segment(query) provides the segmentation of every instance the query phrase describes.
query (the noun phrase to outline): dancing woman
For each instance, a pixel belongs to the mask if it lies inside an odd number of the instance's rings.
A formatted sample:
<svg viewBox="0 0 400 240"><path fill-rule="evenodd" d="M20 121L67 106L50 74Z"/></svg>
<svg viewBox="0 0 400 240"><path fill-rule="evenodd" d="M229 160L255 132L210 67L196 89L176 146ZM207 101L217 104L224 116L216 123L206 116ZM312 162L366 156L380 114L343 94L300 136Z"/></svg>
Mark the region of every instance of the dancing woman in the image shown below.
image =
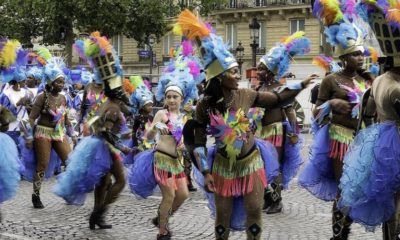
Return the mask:
<svg viewBox="0 0 400 240"><path fill-rule="evenodd" d="M332 225L333 235L332 239L347 239L350 231L351 219L343 214L337 207L337 200L340 195L339 182L342 175L343 162L343 158L347 151L349 145L353 140L358 121L359 110L362 96L364 92L368 89L371 82L359 74L362 70L364 56L363 35L359 28L348 20L331 23L326 19L325 23L329 23L325 31L330 43L334 44L343 66L342 70L327 76L323 79L319 89L319 93L314 112L314 117L320 126L320 129L316 133L310 151L310 159L300 175L299 180L300 185L305 188L318 198L327 201L334 201L332 215ZM324 7L318 12L319 16L326 16L322 13L328 10ZM341 37L344 30L348 33L346 38ZM315 4L320 4L318 0Z"/></svg>
<svg viewBox="0 0 400 240"><path fill-rule="evenodd" d="M32 201L34 208L44 208L40 198L41 185L45 175L52 175L57 164L53 162L56 158L50 156L53 149L64 163L70 151L70 145L67 138L67 134L71 137L75 137L73 128L66 115L68 110L65 96L61 94L65 81L65 75L63 70L66 66L61 58L57 57L51 57L51 55L46 55L46 64L44 68L44 72L46 84L45 90L37 96L29 116L29 122L23 125L26 142L26 147L30 148L34 147L35 161L30 160L32 156L27 156L23 154L26 168L25 174L25 178L29 179L33 170L33 188Z"/></svg>
<svg viewBox="0 0 400 240"><path fill-rule="evenodd" d="M339 207L351 217L354 221L363 225L367 231L372 231L382 224L383 240L392 240L399 239L400 227L400 213L400 167L399 163L400 159L400 81L400 51L397 47L399 38L396 32L398 32L399 21L390 16L400 10L399 6L387 1L382 1L378 3L363 3L359 6L368 14L364 16L371 26L375 33L381 48L386 58L385 64L386 72L374 80L367 106L363 115L366 123L375 121L375 124L369 126L358 133L344 158L343 174L340 180L341 197L338 203ZM379 30L385 28L388 32L383 32Z"/></svg>
<svg viewBox="0 0 400 240"><path fill-rule="evenodd" d="M265 168L274 167L265 165L264 160L261 155L265 156L265 146L261 143L256 144L253 134L249 127L249 121L245 115L251 107L261 107L268 108L288 104L305 87L309 84L311 79L306 80L299 84L291 86L295 90L291 90L285 87L273 92L258 92L248 89L238 89L238 82L240 78L238 64L220 37L216 35L211 28L196 17L190 11L186 10L179 15L175 30L184 34L189 40L196 40L200 49L201 59L205 68L207 83L204 98L199 101L196 107L196 119L199 125L195 129L195 148L194 152L199 170L204 174L204 187L209 191L214 192L216 212L215 229L216 239L228 239L231 225L231 219L244 208L247 215L245 226L248 239L261 239L261 214L264 189L267 185ZM208 162L206 155L207 127L216 141L216 148Z"/></svg>
<svg viewBox="0 0 400 240"><path fill-rule="evenodd" d="M188 196L188 188L187 177L184 171L182 151L184 151L182 132L184 124L184 115L180 110L189 99L198 99L196 83L194 79L200 74L200 67L197 62L193 60L193 48L189 42L185 41L175 51L174 58L167 67L159 82L156 97L159 101L164 100L165 109L157 111L153 121L151 130L147 133L147 139L152 140L157 133L159 136L155 145L155 151L146 151L136 157L129 179L130 186L133 193L142 197L146 197L151 194L153 185L145 186L142 180L144 178L157 183L161 190L162 198L159 208L157 217L152 220L153 224L159 227L159 233L156 239L165 240L171 238L171 234L168 228L168 222L171 215L176 212ZM150 174L146 171L146 167L150 170ZM155 166L149 168L149 164Z"/></svg>
<svg viewBox="0 0 400 240"><path fill-rule="evenodd" d="M68 158L68 165L66 171L62 173L55 189L56 194L65 199L68 203L80 205L84 203L86 193L95 190L94 193L95 198L94 207L89 220L89 225L90 229L95 229L97 225L101 229L111 228L113 226L104 222L104 215L109 205L117 200L119 194L123 189L125 185L125 177L123 169L122 158L120 153L130 151L124 146L123 146L117 136L124 127L123 125L125 121L123 110L129 104L129 100L123 90L122 85L122 80L123 72L117 56L112 46L106 38L101 36L99 32L94 32L87 38L83 40L77 40L75 44L83 47L81 50L86 60L97 69L94 73L101 74L98 76L104 83L104 93L108 99L104 103L100 105L96 115L88 123L94 134L82 139ZM83 46L91 46L89 50ZM111 183L111 175L115 181Z"/></svg>
<svg viewBox="0 0 400 240"><path fill-rule="evenodd" d="M301 142L299 138L299 130L295 110L292 104L272 109L266 109L261 120L261 126L256 132L256 137L271 142L275 147L278 153L278 159L280 166L280 175L276 178L274 182L270 183L266 189L264 198L265 200L263 209L269 214L281 212L282 208L282 204L281 189L287 189L290 181L296 174L303 161L300 154L301 146ZM280 81L282 77L288 69L292 58L296 55L304 55L310 51L310 40L304 36L305 32L296 32L290 36L286 37L261 58L257 68L257 72L261 85L257 90L261 92L268 91L273 91L274 89L283 85ZM311 75L310 78L315 78L317 75Z"/></svg>

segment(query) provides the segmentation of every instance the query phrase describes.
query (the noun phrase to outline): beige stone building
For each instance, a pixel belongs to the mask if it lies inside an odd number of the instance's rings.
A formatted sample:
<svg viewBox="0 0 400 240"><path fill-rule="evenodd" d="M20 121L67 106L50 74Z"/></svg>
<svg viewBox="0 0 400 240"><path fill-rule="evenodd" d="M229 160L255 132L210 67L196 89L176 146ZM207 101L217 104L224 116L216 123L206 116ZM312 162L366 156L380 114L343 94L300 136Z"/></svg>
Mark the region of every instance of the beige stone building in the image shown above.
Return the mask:
<svg viewBox="0 0 400 240"><path fill-rule="evenodd" d="M226 5L216 6L216 10L212 11L206 19L214 26L216 30L231 46L234 53L240 41L244 49L244 62L242 67L243 77L245 79L245 70L251 66L252 51L250 45L251 41L250 36L249 24L252 18L256 17L261 26L260 27L259 46L257 50L257 60L279 41L283 37L302 29L306 32L311 41L311 53L305 56L295 58L296 63L302 64L311 63L312 57L320 53L321 49L321 44L320 23L311 15L311 9L310 0L228 0ZM150 57L148 54L149 46L145 46L139 47L137 43L132 39L120 36L116 36L112 40L115 48L122 58L122 62L126 75L137 74L144 75L148 75L150 70ZM169 49L179 42L179 37L175 36L171 33L167 33L153 48L154 54L154 65L152 71L153 78L156 82L162 70L165 62L169 59L168 55ZM193 0L184 0L184 4L193 4ZM170 18L171 24L174 18Z"/></svg>

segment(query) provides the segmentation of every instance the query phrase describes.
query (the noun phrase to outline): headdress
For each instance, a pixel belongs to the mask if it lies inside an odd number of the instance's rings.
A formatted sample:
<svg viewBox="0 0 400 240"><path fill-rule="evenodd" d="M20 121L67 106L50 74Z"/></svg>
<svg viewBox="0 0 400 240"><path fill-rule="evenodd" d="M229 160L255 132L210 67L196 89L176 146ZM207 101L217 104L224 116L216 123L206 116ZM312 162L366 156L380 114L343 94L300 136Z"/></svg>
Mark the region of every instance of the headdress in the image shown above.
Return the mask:
<svg viewBox="0 0 400 240"><path fill-rule="evenodd" d="M229 50L227 45L223 41L221 37L217 35L210 25L205 23L200 19L196 17L193 13L186 9L178 17L177 22L174 27L174 31L176 34L185 36L189 40L195 40L200 50L199 52L204 68L207 81L219 75L229 69L238 65L237 61Z"/></svg>
<svg viewBox="0 0 400 240"><path fill-rule="evenodd" d="M27 71L26 73L27 77L32 77L32 78L40 81L41 82L42 82L44 77L43 68L40 66L31 66Z"/></svg>
<svg viewBox="0 0 400 240"><path fill-rule="evenodd" d="M395 67L400 66L400 2L396 0L362 0L358 5L358 12L364 21L368 22L374 32L383 53L387 58L387 63Z"/></svg>
<svg viewBox="0 0 400 240"><path fill-rule="evenodd" d="M328 73L333 73L337 72L341 70L341 68L335 60L331 57L323 55L319 55L319 56L314 57L312 63L325 70L327 74Z"/></svg>
<svg viewBox="0 0 400 240"><path fill-rule="evenodd" d="M167 91L171 90L179 93L184 99L183 104L187 103L189 100L198 98L197 82L195 80L201 81L200 74L201 76L201 66L198 61L193 55L193 50L192 46L188 40L184 40L181 45L178 45L173 52L173 57L170 61L159 81L156 95L156 99L159 101L163 100L165 95Z"/></svg>
<svg viewBox="0 0 400 240"><path fill-rule="evenodd" d="M14 80L18 82L26 80L26 70L25 66L26 62L26 57L27 53L23 49L19 41L17 40L10 40L2 39L0 42L0 61L1 79L4 84L12 80Z"/></svg>
<svg viewBox="0 0 400 240"><path fill-rule="evenodd" d="M132 113L137 114L142 107L149 103L153 103L153 99L154 95L153 94L148 87L144 82L141 76L135 75L137 76L132 76L128 79L132 84L134 88L134 92L132 94L130 98L132 105Z"/></svg>
<svg viewBox="0 0 400 240"><path fill-rule="evenodd" d="M38 49L38 50L35 57L41 64L43 64L44 81L49 84L56 80L56 79L61 77L66 78L66 74L65 73L68 69L62 57L57 57L53 56L47 48L42 47Z"/></svg>
<svg viewBox="0 0 400 240"><path fill-rule="evenodd" d="M356 0L316 0L314 4L313 11L314 16L318 18L325 26L325 30L324 32L327 37L327 41L334 47L338 55L341 56L359 51L363 52L364 50L363 44L365 35L360 28L354 21L356 17L355 12Z"/></svg>
<svg viewBox="0 0 400 240"><path fill-rule="evenodd" d="M93 68L95 74L94 78L97 83L100 80L105 83L105 90L118 90L122 91L123 81L123 70L118 57L112 45L105 36L101 36L99 32L97 31L92 33L89 37L75 41L74 47L77 51L79 55L82 59L86 60L89 65Z"/></svg>
<svg viewBox="0 0 400 240"><path fill-rule="evenodd" d="M299 31L290 36L283 38L275 47L271 48L267 54L261 57L260 62L266 66L270 71L276 75L276 79L279 80L285 73L288 69L291 61L294 56L299 55L304 55L310 51L310 40L305 37L305 32Z"/></svg>
<svg viewBox="0 0 400 240"><path fill-rule="evenodd" d="M83 67L79 66L70 71L70 75L71 83L73 84L77 84L79 83L85 85L89 84L93 79L93 75L90 71Z"/></svg>
<svg viewBox="0 0 400 240"><path fill-rule="evenodd" d="M369 72L376 76L380 75L379 74L378 54L378 52L375 48L371 47L366 47L364 53L364 65L363 69L365 69Z"/></svg>

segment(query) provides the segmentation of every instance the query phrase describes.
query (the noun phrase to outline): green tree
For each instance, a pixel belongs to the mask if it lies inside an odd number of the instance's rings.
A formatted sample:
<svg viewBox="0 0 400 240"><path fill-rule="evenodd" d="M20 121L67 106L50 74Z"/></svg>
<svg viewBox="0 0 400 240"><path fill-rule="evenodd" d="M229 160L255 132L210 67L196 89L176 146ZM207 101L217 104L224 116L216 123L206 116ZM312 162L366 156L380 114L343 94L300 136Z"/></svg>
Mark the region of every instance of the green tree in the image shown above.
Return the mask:
<svg viewBox="0 0 400 240"><path fill-rule="evenodd" d="M128 10L127 21L125 29L125 34L128 38L132 38L138 42L138 45L142 45L148 43L150 35L154 35L158 42L162 36L169 30L167 21L166 20L166 16L171 9L170 1L164 0L131 0L129 6Z"/></svg>
<svg viewBox="0 0 400 240"><path fill-rule="evenodd" d="M72 45L76 36L74 30L87 33L98 30L104 35L110 37L122 33L124 28L128 6L131 0L27 0L1 0L0 17L0 35L18 39L23 42L30 41L31 38L41 36L43 44L47 45L58 44L66 45L66 52L67 62L71 64L72 52Z"/></svg>

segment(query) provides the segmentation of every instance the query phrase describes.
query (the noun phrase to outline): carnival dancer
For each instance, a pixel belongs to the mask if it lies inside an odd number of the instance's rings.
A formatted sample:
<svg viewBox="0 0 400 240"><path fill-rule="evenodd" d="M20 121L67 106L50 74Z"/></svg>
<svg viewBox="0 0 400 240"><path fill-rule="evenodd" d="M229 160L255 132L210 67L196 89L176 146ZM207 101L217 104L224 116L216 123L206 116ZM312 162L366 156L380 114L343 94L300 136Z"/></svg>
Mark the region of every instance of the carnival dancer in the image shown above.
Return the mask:
<svg viewBox="0 0 400 240"><path fill-rule="evenodd" d="M100 74L94 78L101 79L104 83L104 93L107 98L106 102L100 105L95 116L90 119L88 123L92 132L92 136L85 137L78 144L68 158L68 164L65 172L61 174L59 179L55 188L55 193L59 196L65 199L67 203L72 204L83 205L86 194L94 189L95 202L94 203L94 208L89 220L89 227L93 230L97 226L101 229L111 228L113 226L104 222L104 215L109 205L117 200L119 194L123 189L125 185L125 178L123 168L122 159L120 152L127 152L130 150L122 145L118 137L118 135L123 127L124 119L122 108L127 108L129 101L122 87L123 72L118 57L109 41L98 32L93 32L88 38L81 40L76 40L75 45L81 45L82 55L89 64L95 68L95 74ZM114 179L114 183L109 182L111 175Z"/></svg>
<svg viewBox="0 0 400 240"><path fill-rule="evenodd" d="M215 229L216 239L228 239L231 225L231 220L235 221L236 215L240 214L239 221L247 214L245 226L248 239L261 239L261 213L263 202L263 193L267 183L265 168L274 168L270 165L265 167L263 156L271 151L261 142L255 143L254 137L249 127L249 121L245 115L251 107L257 107L272 108L288 104L305 87L310 83L310 79L291 86L295 90L291 90L286 86L273 92L259 92L249 89L238 89L238 82L240 78L238 64L223 42L221 37L216 35L212 28L193 15L189 10L185 10L179 16L175 27L175 31L185 35L189 40L196 40L205 70L207 83L204 98L197 103L196 110L196 120L198 125L195 129L195 146L194 153L199 169L204 175L204 182L200 183L209 191L214 192L216 212ZM209 125L209 131L216 140L216 148L208 161L206 155L207 127ZM278 166L274 166L276 172Z"/></svg>
<svg viewBox="0 0 400 240"><path fill-rule="evenodd" d="M23 169L23 165L20 163L18 150L16 145L11 137L4 133L8 130L9 124L15 120L15 116L6 108L0 105L0 166L0 204L14 197L17 191L19 180L20 182L20 173ZM0 215L0 222L1 220L1 213Z"/></svg>
<svg viewBox="0 0 400 240"><path fill-rule="evenodd" d="M39 66L32 66L27 70L26 75L27 79L26 80L26 85L27 89L31 91L33 94L34 99L38 94L38 87L41 82L43 82L43 78L44 76L43 72L43 68Z"/></svg>
<svg viewBox="0 0 400 240"><path fill-rule="evenodd" d="M189 153L186 149L183 153L184 170L187 177L188 183L188 188L189 192L193 192L197 191L197 187L196 189L193 184L192 173L192 161ZM195 107L193 104L193 100L189 100L183 107L183 111L185 119L185 122L194 118L195 111Z"/></svg>
<svg viewBox="0 0 400 240"><path fill-rule="evenodd" d="M21 154L26 168L24 174L24 178L33 180L33 188L32 201L34 208L44 208L40 198L40 191L42 182L45 176L51 176L54 172L57 165L57 157L52 157L52 149L62 161L65 161L70 151L70 147L67 136L74 137L74 132L70 123L66 117L67 111L66 100L64 96L60 94L64 86L64 74L63 70L66 66L61 57L53 57L49 54L48 50L43 48L40 51L46 52L45 56L46 64L44 67L44 72L46 84L44 92L38 95L32 107L28 122L23 122L21 125L24 132L25 144L28 149L34 147L34 151L32 150Z"/></svg>
<svg viewBox="0 0 400 240"><path fill-rule="evenodd" d="M374 31L382 51L386 57L385 65L386 72L374 80L367 106L362 117L370 120L364 122L376 122L358 133L350 147L344 159L343 173L340 181L341 197L338 203L339 207L351 217L354 221L363 225L367 231L372 231L382 223L383 240L394 240L399 239L400 229L400 180L400 152L399 148L400 144L400 53L398 46L399 38L397 34L399 30L400 22L395 16L399 14L400 9L399 5L391 1L381 1L377 3L369 2L362 3L358 6L365 14L366 20ZM379 30L386 29L386 33Z"/></svg>
<svg viewBox="0 0 400 240"><path fill-rule="evenodd" d="M23 120L27 120L29 115L27 109L31 106L33 99L33 93L25 88L26 72L25 61L27 53L22 48L21 44L16 40L6 40L0 54L3 62L3 68L1 71L1 77L3 84L9 83L9 87L4 89L0 96L0 104L11 111L14 115L16 117L14 122L10 123L9 130L6 132L11 136L17 145L18 143L18 138L20 134L19 122Z"/></svg>
<svg viewBox="0 0 400 240"><path fill-rule="evenodd" d="M144 83L143 79L139 76L131 76L130 80L135 88L135 90L131 96L132 109L134 113L134 121L132 129L133 134L132 137L133 141L133 145L137 148L138 151L144 151L152 148L155 142L149 139L146 136L150 128L153 120L152 111L153 113L154 96L148 86Z"/></svg>
<svg viewBox="0 0 400 240"><path fill-rule="evenodd" d="M354 134L357 127L362 94L369 88L371 79L366 79L358 73L362 70L364 55L363 39L365 34L351 21L354 17L350 8L341 9L339 2L332 1L326 5L321 1L316 1L314 7L314 15L320 19L326 25L325 30L329 43L334 45L344 70L328 75L322 80L314 113L314 117L320 128L315 135L310 151L310 159L299 176L299 184L319 199L327 201L334 201L332 213L332 223L333 239L348 239L352 220L337 208L337 200L340 195L339 182L342 175L343 159L349 145L353 140Z"/></svg>
<svg viewBox="0 0 400 240"><path fill-rule="evenodd" d="M268 141L275 146L278 153L278 159L280 166L280 175L272 182L268 186L265 190L264 200L265 200L263 209L269 214L278 213L282 211L282 204L281 189L287 189L290 181L296 175L297 171L303 162L300 152L301 148L301 142L295 110L292 103L278 108L265 109L264 114L261 120L261 127L256 130L256 137ZM261 85L257 90L261 92L268 91L273 91L274 89L283 85L280 81L289 68L292 58L297 55L304 55L310 51L310 40L306 38L304 32L299 31L283 39L265 55L261 58L257 68L257 72ZM314 74L309 77L313 79L318 76Z"/></svg>
<svg viewBox="0 0 400 240"><path fill-rule="evenodd" d="M156 114L153 121L151 130L147 134L147 139L152 140L158 133L158 136L155 147L155 151L151 150L146 151L140 154L136 157L129 176L129 183L131 190L134 194L145 198L152 194L156 183L161 188L162 198L158 211L157 217L152 220L153 224L159 227L159 233L156 239L171 239L171 233L168 228L168 223L170 216L176 212L188 196L188 188L186 175L184 171L182 151L184 151L182 132L184 124L184 115L181 111L181 107L188 102L189 99L197 99L198 95L195 78L200 74L200 65L192 59L193 53L193 49L189 41L183 41L181 46L176 49L170 62L160 79L157 90L156 97L158 101L164 100L165 109L159 110Z"/></svg>

